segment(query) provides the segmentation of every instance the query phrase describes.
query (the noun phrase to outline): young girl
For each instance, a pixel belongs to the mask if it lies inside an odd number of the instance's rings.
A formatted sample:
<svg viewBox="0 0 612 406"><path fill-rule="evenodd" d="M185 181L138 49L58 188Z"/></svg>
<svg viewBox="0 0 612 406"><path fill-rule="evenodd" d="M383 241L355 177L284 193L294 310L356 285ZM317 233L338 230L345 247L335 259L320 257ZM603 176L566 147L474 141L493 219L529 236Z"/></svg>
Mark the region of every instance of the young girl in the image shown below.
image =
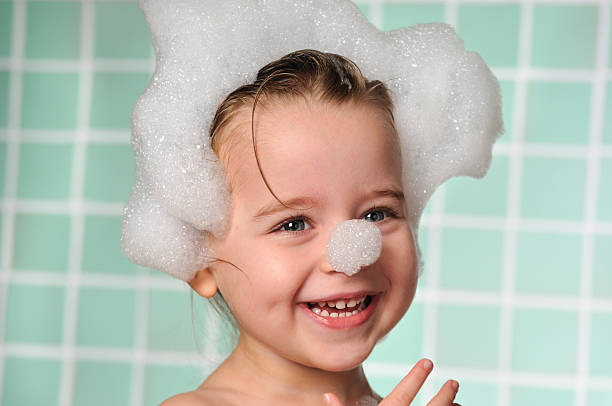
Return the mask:
<svg viewBox="0 0 612 406"><path fill-rule="evenodd" d="M365 79L355 64L342 56L310 50L294 52L260 69L255 82L236 89L218 107L211 129L211 146L222 164L229 186L231 201L224 233L218 236L208 233L206 243L216 259L195 274L188 284L201 296L225 301L239 329L239 342L229 357L196 390L170 398L162 405L370 405L381 401L368 384L361 365L377 343L398 323L413 301L418 277L418 260L403 189L402 160L389 91L382 82ZM350 274L337 271L325 251L335 226L354 218L375 224L383 241L378 259ZM409 405L434 365L428 360L421 360L380 405ZM445 383L429 405L452 405L459 384L452 380Z"/></svg>

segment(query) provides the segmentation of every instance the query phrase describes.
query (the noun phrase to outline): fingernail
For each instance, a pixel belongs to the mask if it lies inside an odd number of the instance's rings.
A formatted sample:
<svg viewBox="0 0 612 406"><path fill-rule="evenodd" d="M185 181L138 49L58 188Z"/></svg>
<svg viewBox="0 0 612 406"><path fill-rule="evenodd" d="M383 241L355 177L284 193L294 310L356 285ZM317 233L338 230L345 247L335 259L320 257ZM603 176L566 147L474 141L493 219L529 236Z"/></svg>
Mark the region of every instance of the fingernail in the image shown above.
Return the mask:
<svg viewBox="0 0 612 406"><path fill-rule="evenodd" d="M326 405L331 405L332 403L332 399L330 393L326 393L323 395L324 399Z"/></svg>
<svg viewBox="0 0 612 406"><path fill-rule="evenodd" d="M459 387L459 383L457 381L453 380L451 382L451 386L455 392L457 392Z"/></svg>
<svg viewBox="0 0 612 406"><path fill-rule="evenodd" d="M423 366L424 370L429 371L433 368L433 364L429 359L425 359L424 363L423 361Z"/></svg>

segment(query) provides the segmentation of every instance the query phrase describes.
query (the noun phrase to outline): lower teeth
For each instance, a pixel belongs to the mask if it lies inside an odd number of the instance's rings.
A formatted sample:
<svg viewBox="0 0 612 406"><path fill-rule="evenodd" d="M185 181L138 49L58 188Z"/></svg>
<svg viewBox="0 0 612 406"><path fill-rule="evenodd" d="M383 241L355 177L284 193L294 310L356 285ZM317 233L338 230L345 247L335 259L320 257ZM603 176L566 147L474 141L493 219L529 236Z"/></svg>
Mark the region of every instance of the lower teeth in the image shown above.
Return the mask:
<svg viewBox="0 0 612 406"><path fill-rule="evenodd" d="M363 310L368 306L370 301L370 297L367 297L356 309L352 311L338 312L332 312L330 313L326 310L322 310L315 305L309 309L316 314L325 317L340 318L349 317L355 315Z"/></svg>

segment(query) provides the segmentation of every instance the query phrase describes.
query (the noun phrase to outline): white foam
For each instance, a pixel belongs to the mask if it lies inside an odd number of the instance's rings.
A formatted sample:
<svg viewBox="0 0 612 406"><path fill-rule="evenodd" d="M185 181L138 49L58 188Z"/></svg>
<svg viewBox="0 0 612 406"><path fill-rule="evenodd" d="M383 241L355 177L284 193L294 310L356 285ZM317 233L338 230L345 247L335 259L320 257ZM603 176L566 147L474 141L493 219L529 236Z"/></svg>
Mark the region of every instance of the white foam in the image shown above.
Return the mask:
<svg viewBox="0 0 612 406"><path fill-rule="evenodd" d="M329 262L333 269L338 272L342 272L349 276L356 274L362 268L373 264L379 258L382 247L382 236L380 230L373 222L361 219L354 219L345 221L338 224L331 233L326 250L326 255Z"/></svg>
<svg viewBox="0 0 612 406"><path fill-rule="evenodd" d="M229 202L229 195L222 168L209 145L209 128L217 106L230 91L253 80L258 69L292 51L309 48L343 55L355 61L367 78L385 81L394 94L395 118L400 135L404 172L404 191L409 209L408 220L416 232L423 208L434 190L449 177L463 175L482 177L490 164L492 144L502 130L501 108L498 82L478 54L466 51L451 27L445 24L424 24L389 32L381 32L368 22L352 2L345 0L217 0L141 0L140 4L151 30L157 60L156 69L148 88L135 105L133 116L133 143L138 181L125 211L122 244L124 251L135 262L165 271L187 281L208 261L202 238L203 232L222 233Z"/></svg>

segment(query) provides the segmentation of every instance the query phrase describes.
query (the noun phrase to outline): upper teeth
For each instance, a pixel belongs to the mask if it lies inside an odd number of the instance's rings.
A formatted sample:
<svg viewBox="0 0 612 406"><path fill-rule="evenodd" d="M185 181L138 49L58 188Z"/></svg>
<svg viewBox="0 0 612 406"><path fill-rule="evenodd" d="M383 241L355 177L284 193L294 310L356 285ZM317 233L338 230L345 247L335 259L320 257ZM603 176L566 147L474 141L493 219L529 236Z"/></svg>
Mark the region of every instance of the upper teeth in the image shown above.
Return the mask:
<svg viewBox="0 0 612 406"><path fill-rule="evenodd" d="M349 300L341 300L325 302L318 302L318 304L321 308L327 306L331 308L342 309L355 307L362 303L365 300L366 296L357 298L353 298Z"/></svg>

